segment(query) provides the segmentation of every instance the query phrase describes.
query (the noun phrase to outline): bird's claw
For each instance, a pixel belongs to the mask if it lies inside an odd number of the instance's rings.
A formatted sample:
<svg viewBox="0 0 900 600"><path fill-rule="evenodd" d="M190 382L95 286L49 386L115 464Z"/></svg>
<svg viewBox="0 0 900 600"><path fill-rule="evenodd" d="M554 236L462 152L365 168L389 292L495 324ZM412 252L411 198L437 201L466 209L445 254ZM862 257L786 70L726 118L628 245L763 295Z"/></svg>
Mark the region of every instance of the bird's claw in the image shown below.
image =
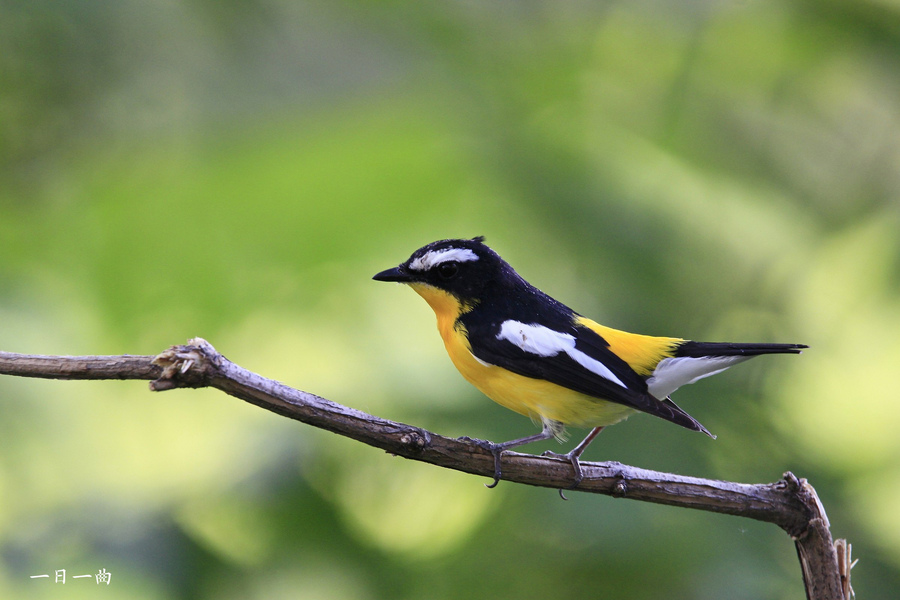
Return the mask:
<svg viewBox="0 0 900 600"><path fill-rule="evenodd" d="M496 487L500 481L502 472L501 471L501 457L503 449L500 445L487 442L491 445L487 449L489 450L494 458L494 476L493 482L489 484L485 484L485 487L492 489Z"/></svg>
<svg viewBox="0 0 900 600"><path fill-rule="evenodd" d="M471 442L475 444L491 453L494 459L494 468L493 481L488 484L484 484L486 488L493 489L500 483L502 473L501 468L501 456L504 449L504 445L495 443L485 440L464 436L457 439L461 441Z"/></svg>
<svg viewBox="0 0 900 600"><path fill-rule="evenodd" d="M572 464L574 472L574 480L572 484L565 489L574 490L579 486L584 477L584 475L580 465L579 456L573 452L565 454L561 454L550 451L544 451L541 456L568 460ZM560 497L564 500L568 500L564 493L564 489L559 489Z"/></svg>

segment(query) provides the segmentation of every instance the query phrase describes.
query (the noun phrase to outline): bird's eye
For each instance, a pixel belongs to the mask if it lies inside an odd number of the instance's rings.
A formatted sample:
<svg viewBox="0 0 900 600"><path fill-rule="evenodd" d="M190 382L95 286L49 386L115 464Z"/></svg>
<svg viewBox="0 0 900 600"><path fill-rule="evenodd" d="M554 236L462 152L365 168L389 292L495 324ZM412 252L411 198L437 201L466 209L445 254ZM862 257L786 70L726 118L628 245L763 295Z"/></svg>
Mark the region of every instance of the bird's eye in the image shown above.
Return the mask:
<svg viewBox="0 0 900 600"><path fill-rule="evenodd" d="M449 261L438 265L437 270L438 275L443 279L448 280L454 278L458 274L459 270L459 263L454 261Z"/></svg>

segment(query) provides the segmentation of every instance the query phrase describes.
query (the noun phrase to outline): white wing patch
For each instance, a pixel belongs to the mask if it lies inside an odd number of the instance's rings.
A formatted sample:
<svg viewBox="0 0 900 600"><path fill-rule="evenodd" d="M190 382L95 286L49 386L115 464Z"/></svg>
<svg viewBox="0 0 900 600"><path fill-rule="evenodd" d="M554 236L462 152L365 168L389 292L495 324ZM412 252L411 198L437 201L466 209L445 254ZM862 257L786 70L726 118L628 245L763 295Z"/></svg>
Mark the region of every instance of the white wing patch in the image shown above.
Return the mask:
<svg viewBox="0 0 900 600"><path fill-rule="evenodd" d="M426 271L439 264L450 261L461 262L468 262L480 260L478 255L470 249L462 248L447 248L439 251L429 251L412 261L410 263L408 268L415 271Z"/></svg>
<svg viewBox="0 0 900 600"><path fill-rule="evenodd" d="M681 386L695 382L701 379L721 372L733 365L750 358L750 356L721 356L719 357L687 357L665 358L658 364L652 376L647 379L648 390L651 395L660 400L664 399Z"/></svg>
<svg viewBox="0 0 900 600"><path fill-rule="evenodd" d="M562 352L566 354L584 368L622 387L628 387L601 362L576 349L574 336L556 331L538 324L527 324L512 320L508 320L502 323L497 339L508 341L526 352L540 356L549 357L555 356Z"/></svg>

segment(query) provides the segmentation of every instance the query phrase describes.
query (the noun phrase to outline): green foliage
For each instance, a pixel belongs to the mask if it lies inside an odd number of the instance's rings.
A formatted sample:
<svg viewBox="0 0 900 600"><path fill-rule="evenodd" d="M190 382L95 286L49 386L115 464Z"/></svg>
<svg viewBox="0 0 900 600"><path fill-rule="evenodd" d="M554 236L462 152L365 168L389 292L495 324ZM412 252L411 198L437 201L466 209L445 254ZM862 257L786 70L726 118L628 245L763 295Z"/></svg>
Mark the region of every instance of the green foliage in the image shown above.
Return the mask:
<svg viewBox="0 0 900 600"><path fill-rule="evenodd" d="M900 189L900 13L888 3L773 1L750 3L442 3L257 0L235 2L111 3L34 1L0 5L0 349L44 354L155 353L198 334L245 367L350 406L448 434L505 440L534 431L528 421L487 401L463 382L444 355L429 308L408 290L375 284L369 278L435 238L481 235L531 281L583 313L610 325L646 333L709 340L804 342L813 347L801 357L762 358L680 391L675 399L719 436L716 442L640 415L603 433L586 457L728 480L772 481L789 468L818 487L837 537L848 537L860 561L853 584L862 598L893 598L900 583L900 523L895 506L900 483L900 403L892 377L900 357L897 230ZM209 391L150 394L136 382L48 382L1 378L0 388L0 597L57 598L58 585L29 574L111 570L117 598L456 598L460 597L797 598L803 590L792 545L782 532L753 522L571 493L565 504L553 492L504 484L486 491L478 479L401 460ZM94 598L95 584L68 580L65 593Z"/></svg>

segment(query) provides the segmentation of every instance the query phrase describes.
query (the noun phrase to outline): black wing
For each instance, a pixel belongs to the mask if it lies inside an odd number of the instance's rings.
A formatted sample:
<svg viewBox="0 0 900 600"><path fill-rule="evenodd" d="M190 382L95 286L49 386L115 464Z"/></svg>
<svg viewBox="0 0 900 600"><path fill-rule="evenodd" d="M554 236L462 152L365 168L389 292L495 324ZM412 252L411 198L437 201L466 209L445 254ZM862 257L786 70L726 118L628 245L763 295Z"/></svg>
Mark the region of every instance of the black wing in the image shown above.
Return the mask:
<svg viewBox="0 0 900 600"><path fill-rule="evenodd" d="M695 431L709 433L701 424L669 400L660 401L649 394L645 380L631 369L629 365L610 350L607 342L598 333L573 323L563 331L545 326L547 333L573 337L574 351L560 351L553 354L530 351L500 335L502 323L478 327L477 323L471 323L468 333L472 353L479 359L526 377L542 379L595 398L621 404L664 419ZM530 327L542 327L536 323Z"/></svg>

